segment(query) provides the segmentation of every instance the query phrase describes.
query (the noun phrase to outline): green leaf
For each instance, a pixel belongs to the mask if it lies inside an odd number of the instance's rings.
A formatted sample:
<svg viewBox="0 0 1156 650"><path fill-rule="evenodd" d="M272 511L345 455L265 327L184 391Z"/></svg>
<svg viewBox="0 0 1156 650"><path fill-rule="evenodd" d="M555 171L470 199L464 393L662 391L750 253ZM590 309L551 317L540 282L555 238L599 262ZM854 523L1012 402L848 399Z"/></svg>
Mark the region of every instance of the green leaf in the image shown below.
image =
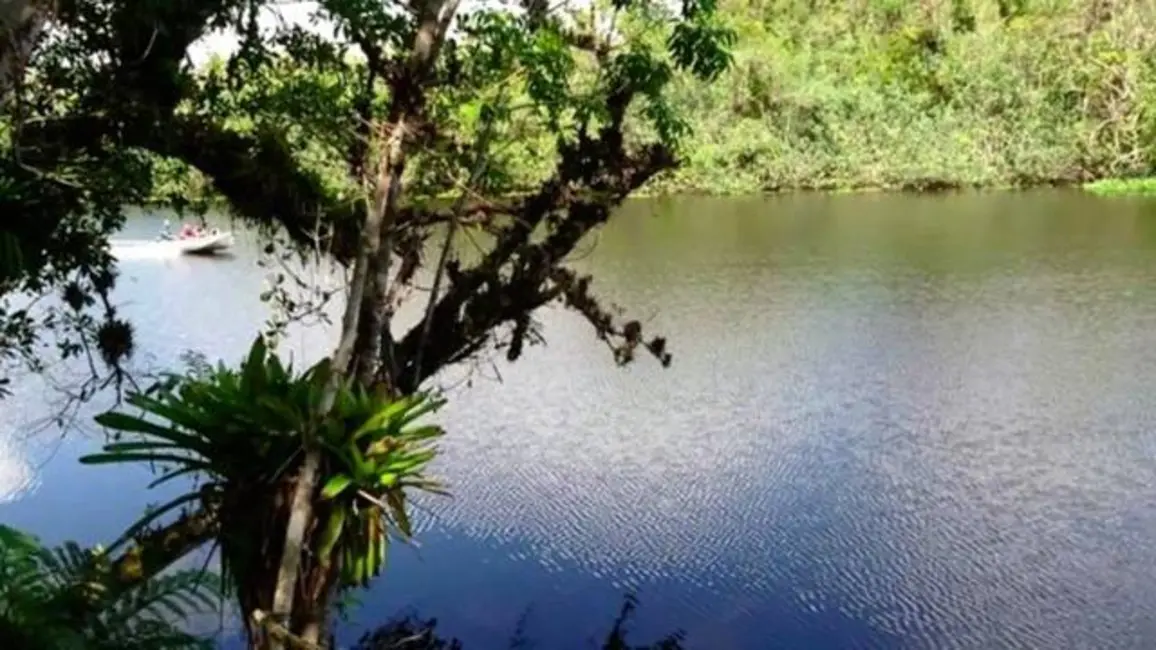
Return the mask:
<svg viewBox="0 0 1156 650"><path fill-rule="evenodd" d="M368 418L351 436L351 441L357 441L369 433L384 430L387 424L403 413L409 404L404 400L398 400L391 403L383 409Z"/></svg>
<svg viewBox="0 0 1156 650"><path fill-rule="evenodd" d="M249 354L243 366L246 370L250 368L259 368L265 364L266 349L265 346L265 338L258 334L257 338L253 339L253 345L249 347Z"/></svg>
<svg viewBox="0 0 1156 650"><path fill-rule="evenodd" d="M412 529L408 515L406 504L405 493L401 491L391 490L384 494L385 499L391 510L390 515L399 531L407 538L412 537Z"/></svg>
<svg viewBox="0 0 1156 650"><path fill-rule="evenodd" d="M266 372L269 382L275 386L282 386L290 381L291 367L286 367L277 355L269 355L266 365Z"/></svg>
<svg viewBox="0 0 1156 650"><path fill-rule="evenodd" d="M193 384L186 384L182 390L182 395L178 398L173 398L173 404L142 396L135 396L129 399L129 403L149 413L167 420L187 430L194 431L207 435L212 435L212 427L205 426L211 423L204 413L188 405L198 403L198 399L203 399L203 391L199 390L200 386ZM159 431L153 434L160 436Z"/></svg>
<svg viewBox="0 0 1156 650"><path fill-rule="evenodd" d="M138 417L119 412L111 411L97 415L94 419L100 425L113 430L122 432L141 433L154 435L167 438L172 428L153 423Z"/></svg>
<svg viewBox="0 0 1156 650"><path fill-rule="evenodd" d="M332 359L329 357L324 357L308 369L302 376L311 379L315 379L328 380L332 367Z"/></svg>
<svg viewBox="0 0 1156 650"><path fill-rule="evenodd" d="M376 463L366 459L356 444L350 444L347 448L349 460L353 461L350 468L355 479L361 481L372 480L375 474Z"/></svg>
<svg viewBox="0 0 1156 650"><path fill-rule="evenodd" d="M158 463L171 462L208 471L212 470L212 464L193 457L181 456L174 454L152 453L136 453L123 452L119 453L101 453L82 456L78 461L83 464L91 465L136 462L154 462Z"/></svg>
<svg viewBox="0 0 1156 650"><path fill-rule="evenodd" d="M445 404L444 400L435 398L423 397L420 404L405 414L398 423L398 427L403 427L426 414L433 412L441 408Z"/></svg>
<svg viewBox="0 0 1156 650"><path fill-rule="evenodd" d="M449 497L453 495L438 481L428 478L421 477L417 478L407 478L400 481L401 488L413 488L436 495Z"/></svg>
<svg viewBox="0 0 1156 650"><path fill-rule="evenodd" d="M339 495L353 483L353 478L345 474L337 474L328 480L321 492L321 498L325 500L333 499Z"/></svg>
<svg viewBox="0 0 1156 650"><path fill-rule="evenodd" d="M386 465L386 469L390 472L400 475L404 475L412 473L414 469L427 464L436 456L436 450L429 450L423 453L410 455L390 462Z"/></svg>
<svg viewBox="0 0 1156 650"><path fill-rule="evenodd" d="M371 550L372 554L371 557L375 572L380 573L385 567L389 542L389 537L383 530L373 539Z"/></svg>
<svg viewBox="0 0 1156 650"><path fill-rule="evenodd" d="M439 437L444 435L445 431L442 427L435 425L428 425L408 430L404 432L404 436L407 441L418 442Z"/></svg>
<svg viewBox="0 0 1156 650"><path fill-rule="evenodd" d="M271 421L267 423L271 425L275 422L277 428L285 430L302 430L307 424L301 412L292 404L273 396L259 396L256 403L265 411L265 417Z"/></svg>
<svg viewBox="0 0 1156 650"><path fill-rule="evenodd" d="M146 487L146 489L152 489L177 478L203 471L201 467L186 467L179 469L164 473L162 476L151 482Z"/></svg>
<svg viewBox="0 0 1156 650"><path fill-rule="evenodd" d="M328 439L321 439L320 446L340 461L342 465L351 470L354 466L354 461L349 452L348 448L343 445L339 445L335 444Z"/></svg>
<svg viewBox="0 0 1156 650"><path fill-rule="evenodd" d="M188 446L170 442L164 442L143 441L139 442L119 442L106 444L102 448L105 453L122 453L154 450L173 449L186 450Z"/></svg>
<svg viewBox="0 0 1156 650"><path fill-rule="evenodd" d="M242 366L242 384L244 392L254 394L265 386L263 382L265 371L266 348L263 336L258 335L251 347L247 358Z"/></svg>
<svg viewBox="0 0 1156 650"><path fill-rule="evenodd" d="M17 549L23 552L35 552L42 548L40 540L34 536L14 528L0 524L0 546L6 550L13 549Z"/></svg>
<svg viewBox="0 0 1156 650"><path fill-rule="evenodd" d="M343 532L348 513L347 507L337 507L330 515L322 539L319 549L319 554L322 558L326 558L331 555Z"/></svg>

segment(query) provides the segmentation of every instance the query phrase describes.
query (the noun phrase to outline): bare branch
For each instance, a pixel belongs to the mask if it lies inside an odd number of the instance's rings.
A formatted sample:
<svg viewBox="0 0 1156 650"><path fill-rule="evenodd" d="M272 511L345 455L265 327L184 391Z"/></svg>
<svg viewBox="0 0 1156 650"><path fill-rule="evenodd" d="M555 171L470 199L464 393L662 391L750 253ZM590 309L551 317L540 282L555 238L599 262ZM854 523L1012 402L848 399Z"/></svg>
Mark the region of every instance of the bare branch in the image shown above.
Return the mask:
<svg viewBox="0 0 1156 650"><path fill-rule="evenodd" d="M500 231L497 244L476 267L464 270L448 265L451 288L431 312L429 340L437 343L422 354L429 359L429 367L416 368L416 358L423 338L421 328L412 328L399 343L397 357L402 367L397 381L402 390L411 391L443 367L482 348L490 331L501 323L523 320L527 314L565 293L565 289L545 290L548 281L560 282L556 273L559 265L585 235L608 219L611 209L660 171L671 168L676 162L669 149L655 145L631 156L622 151L620 134L608 129L597 139L582 138L576 147L564 153L556 176L543 184L538 193L524 200L514 222ZM528 237L535 228L553 215L552 233L538 245L528 245ZM591 159L607 161L592 168L582 166ZM585 184L585 192L573 191L573 185ZM505 266L512 266L508 273L500 272ZM620 333L628 334L625 325ZM564 210L565 217L555 215Z"/></svg>

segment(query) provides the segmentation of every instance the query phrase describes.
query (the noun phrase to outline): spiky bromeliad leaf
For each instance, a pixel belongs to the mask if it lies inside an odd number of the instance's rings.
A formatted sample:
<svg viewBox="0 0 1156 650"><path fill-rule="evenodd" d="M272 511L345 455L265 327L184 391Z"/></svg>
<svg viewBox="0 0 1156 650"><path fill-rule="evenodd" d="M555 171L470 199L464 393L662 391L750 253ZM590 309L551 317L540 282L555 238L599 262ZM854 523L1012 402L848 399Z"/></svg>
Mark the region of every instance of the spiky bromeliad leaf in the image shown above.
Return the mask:
<svg viewBox="0 0 1156 650"><path fill-rule="evenodd" d="M145 420L141 418L118 412L106 412L95 417L95 421L102 426L121 432L147 434L171 440L174 436L178 436L181 442L188 444L196 440L190 436L183 436L170 426L164 426ZM142 408L150 402L137 400Z"/></svg>
<svg viewBox="0 0 1156 650"><path fill-rule="evenodd" d="M322 489L321 498L326 500L334 498L340 494L353 483L353 478L346 474L341 473L332 476Z"/></svg>
<svg viewBox="0 0 1156 650"><path fill-rule="evenodd" d="M438 409L445 401L426 395L414 395L391 401L379 399L364 393L346 395L346 406L362 411L349 419L361 423L341 441L331 436L325 445L335 472L321 490L321 497L331 502L331 512L324 535L325 549L340 546L342 584L347 587L361 586L384 569L391 533L406 539L413 535L405 490L413 488L439 492L440 484L425 476L429 464L436 456L436 448L430 446L431 441L443 434L442 428L431 425L414 425L419 418Z"/></svg>

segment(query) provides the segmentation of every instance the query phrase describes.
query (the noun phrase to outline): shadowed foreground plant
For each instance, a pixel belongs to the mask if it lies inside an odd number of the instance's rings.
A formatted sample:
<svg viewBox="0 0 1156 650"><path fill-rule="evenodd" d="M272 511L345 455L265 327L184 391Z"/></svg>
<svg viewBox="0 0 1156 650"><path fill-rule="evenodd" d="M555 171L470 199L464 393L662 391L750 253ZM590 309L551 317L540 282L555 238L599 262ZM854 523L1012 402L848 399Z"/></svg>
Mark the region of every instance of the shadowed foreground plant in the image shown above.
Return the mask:
<svg viewBox="0 0 1156 650"><path fill-rule="evenodd" d="M83 549L72 541L54 549L43 547L36 538L9 527L0 526L0 646L7 650L179 650L209 648L211 644L186 633L179 627L179 621L187 616L214 610L220 593L216 576L198 571L182 571L144 581L129 590L118 589L119 583L109 579L107 558L100 549Z"/></svg>
<svg viewBox="0 0 1156 650"><path fill-rule="evenodd" d="M466 650L466 646L458 638L448 638L437 634L438 619L425 619L412 615L398 616L385 624L362 635L351 650ZM674 632L653 643L632 646L627 639L628 633L627 624L638 607L638 602L635 596L627 594L610 630L599 646L600 650L684 650L684 635L680 632ZM524 636L521 623L509 645L510 650L528 650L537 646Z"/></svg>
<svg viewBox="0 0 1156 650"><path fill-rule="evenodd" d="M323 409L323 395L332 373L328 358L299 374L272 354L259 336L238 371L221 365L198 376L175 376L155 392L130 395L128 403L144 411L141 417L121 412L104 413L96 419L118 435L133 434L136 440L121 440L105 445L103 452L80 459L85 464L148 462L165 468L152 487L183 476L196 479L190 490L140 519L112 547L123 544L173 510L193 508L216 513L223 574L236 594L252 637L251 617L269 612L294 489L306 440L318 441L323 454L320 486L315 495L316 524L308 530L302 579L297 586L301 597L318 605L312 615L326 619L329 596L337 589L363 586L384 567L391 534L405 539L413 534L407 510L407 489L415 488L442 494L441 484L424 476L425 468L437 453L431 443L444 433L439 427L415 424L418 419L442 406L442 401L422 394L396 398L375 394L348 382L340 383L332 410Z"/></svg>

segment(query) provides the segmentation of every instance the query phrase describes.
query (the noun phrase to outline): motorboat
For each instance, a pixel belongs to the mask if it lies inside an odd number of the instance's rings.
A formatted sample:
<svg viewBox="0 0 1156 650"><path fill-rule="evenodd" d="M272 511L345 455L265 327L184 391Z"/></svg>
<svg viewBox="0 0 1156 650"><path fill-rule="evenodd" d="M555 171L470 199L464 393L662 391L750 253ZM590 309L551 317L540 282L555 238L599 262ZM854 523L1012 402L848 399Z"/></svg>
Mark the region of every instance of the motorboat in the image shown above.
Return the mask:
<svg viewBox="0 0 1156 650"><path fill-rule="evenodd" d="M233 246L235 238L231 232L223 232L216 229L194 235L167 239L174 244L180 253L192 255L211 255L223 252Z"/></svg>
<svg viewBox="0 0 1156 650"><path fill-rule="evenodd" d="M230 232L222 232L215 230L202 235L175 240L180 252L184 254L210 255L222 252L232 247L234 243L234 235Z"/></svg>

